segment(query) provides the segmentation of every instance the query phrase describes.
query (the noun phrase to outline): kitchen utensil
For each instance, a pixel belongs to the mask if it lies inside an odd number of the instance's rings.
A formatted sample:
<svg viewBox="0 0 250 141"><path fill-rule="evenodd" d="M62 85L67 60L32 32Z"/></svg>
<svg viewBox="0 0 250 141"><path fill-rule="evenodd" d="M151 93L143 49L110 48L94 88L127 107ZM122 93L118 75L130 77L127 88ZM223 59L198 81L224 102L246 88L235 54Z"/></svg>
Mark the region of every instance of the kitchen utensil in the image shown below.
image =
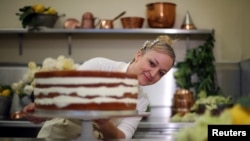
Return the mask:
<svg viewBox="0 0 250 141"><path fill-rule="evenodd" d="M18 112L12 113L10 117L12 118L10 119L22 119L26 117L26 114L25 113L21 111L16 111Z"/></svg>
<svg viewBox="0 0 250 141"><path fill-rule="evenodd" d="M123 11L123 12L116 16L112 21L114 21L121 17L122 16L127 12L125 11Z"/></svg>
<svg viewBox="0 0 250 141"><path fill-rule="evenodd" d="M111 20L109 19L101 19L100 22L100 28L103 29L113 29L114 27L113 22L122 16L127 12L125 11L124 11Z"/></svg>
<svg viewBox="0 0 250 141"><path fill-rule="evenodd" d="M99 18L95 18L91 12L87 12L82 15L82 20L81 27L84 28L90 29L94 28L100 23L100 19Z"/></svg>
<svg viewBox="0 0 250 141"><path fill-rule="evenodd" d="M172 113L173 115L177 113L184 114L188 112L189 112L190 108L193 106L194 102L193 95L192 91L185 89L180 89L176 90L176 91L174 95L173 102Z"/></svg>
<svg viewBox="0 0 250 141"><path fill-rule="evenodd" d="M123 28L142 28L142 26L144 22L144 18L140 17L124 17L120 19L122 20L121 21Z"/></svg>
<svg viewBox="0 0 250 141"><path fill-rule="evenodd" d="M146 5L147 9L147 19L149 27L154 28L172 28L174 26L175 20L176 8L176 4L167 2L156 2L154 3L150 3Z"/></svg>
<svg viewBox="0 0 250 141"><path fill-rule="evenodd" d="M102 19L100 22L100 29L113 29L114 25L113 27L113 20L106 19Z"/></svg>
<svg viewBox="0 0 250 141"><path fill-rule="evenodd" d="M59 15L55 14L57 15L53 14L33 14L35 15L31 16L29 22L25 24L30 28L31 27L37 28L38 27L44 27L53 28L55 24L60 17L64 17L66 15L64 14ZM20 13L16 13L17 16L21 16L21 14Z"/></svg>
<svg viewBox="0 0 250 141"><path fill-rule="evenodd" d="M67 29L71 29L80 28L81 26L80 22L76 19L72 18L67 19L64 23L64 28Z"/></svg>
<svg viewBox="0 0 250 141"><path fill-rule="evenodd" d="M54 27L55 24L59 17L58 15L41 14L37 16L35 20L37 22L33 25L36 26L41 26L52 27L50 28Z"/></svg>
<svg viewBox="0 0 250 141"><path fill-rule="evenodd" d="M188 29L188 30L192 29L196 29L196 28L190 15L188 11L187 11L182 24L181 27L181 29Z"/></svg>

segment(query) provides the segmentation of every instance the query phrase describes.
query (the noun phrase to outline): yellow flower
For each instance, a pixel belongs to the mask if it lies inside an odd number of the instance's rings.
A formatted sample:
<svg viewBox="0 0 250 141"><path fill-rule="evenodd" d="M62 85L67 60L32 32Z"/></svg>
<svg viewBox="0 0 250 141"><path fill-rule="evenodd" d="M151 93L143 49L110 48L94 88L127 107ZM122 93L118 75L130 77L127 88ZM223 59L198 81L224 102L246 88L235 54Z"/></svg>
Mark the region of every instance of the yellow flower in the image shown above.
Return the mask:
<svg viewBox="0 0 250 141"><path fill-rule="evenodd" d="M240 105L241 104L237 104L233 106L230 110L232 116L233 124L250 124L250 110L249 108L245 108Z"/></svg>

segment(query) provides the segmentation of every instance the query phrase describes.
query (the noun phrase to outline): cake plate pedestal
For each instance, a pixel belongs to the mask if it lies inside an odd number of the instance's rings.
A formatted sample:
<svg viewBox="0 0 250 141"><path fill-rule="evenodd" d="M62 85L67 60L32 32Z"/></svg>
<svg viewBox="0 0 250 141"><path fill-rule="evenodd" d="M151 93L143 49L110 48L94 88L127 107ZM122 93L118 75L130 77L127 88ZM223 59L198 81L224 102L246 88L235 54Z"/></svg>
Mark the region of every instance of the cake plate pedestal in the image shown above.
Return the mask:
<svg viewBox="0 0 250 141"><path fill-rule="evenodd" d="M147 116L151 113L145 112L141 112L130 110L110 111L91 111L63 110L43 110L37 109L31 116L37 117L50 118L60 117L62 118L77 119L82 120L82 129L80 137L72 140L75 141L84 141L82 140L94 141L99 140L95 138L93 134L93 127L92 122L93 120L102 119L118 118L131 117L140 117Z"/></svg>

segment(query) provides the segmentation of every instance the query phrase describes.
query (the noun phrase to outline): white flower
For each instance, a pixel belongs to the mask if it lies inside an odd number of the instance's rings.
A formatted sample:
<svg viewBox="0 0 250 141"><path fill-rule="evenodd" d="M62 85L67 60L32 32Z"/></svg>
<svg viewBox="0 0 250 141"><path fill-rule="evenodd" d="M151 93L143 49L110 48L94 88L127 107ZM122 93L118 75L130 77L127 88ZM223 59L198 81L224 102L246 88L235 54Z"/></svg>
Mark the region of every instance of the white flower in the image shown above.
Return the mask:
<svg viewBox="0 0 250 141"><path fill-rule="evenodd" d="M28 63L28 68L32 70L37 68L37 66L35 62L32 61Z"/></svg>
<svg viewBox="0 0 250 141"><path fill-rule="evenodd" d="M24 83L29 83L33 81L34 76L34 72L28 71L25 75L24 73L23 80Z"/></svg>
<svg viewBox="0 0 250 141"><path fill-rule="evenodd" d="M58 70L63 70L63 61L57 61L56 66L55 64L55 69Z"/></svg>
<svg viewBox="0 0 250 141"><path fill-rule="evenodd" d="M32 93L34 89L32 85L25 85L23 90L24 94L26 94L30 96Z"/></svg>
<svg viewBox="0 0 250 141"><path fill-rule="evenodd" d="M12 90L17 94L22 95L31 95L34 89L35 84L34 79L35 73L41 71L45 71L64 70L72 70L76 69L77 65L75 63L74 65L74 60L70 58L66 58L65 56L61 55L56 59L49 57L43 60L42 66L37 66L37 64L36 63L32 61L28 63L28 67L27 71L24 75L22 79L18 82L13 83L11 86Z"/></svg>
<svg viewBox="0 0 250 141"><path fill-rule="evenodd" d="M16 93L19 94L20 94L21 90L24 85L24 83L21 79L19 82L16 82L11 85L12 90Z"/></svg>
<svg viewBox="0 0 250 141"><path fill-rule="evenodd" d="M43 64L42 69L44 71L50 71L55 70L57 62L55 59L51 58L46 58L43 62L42 66Z"/></svg>
<svg viewBox="0 0 250 141"><path fill-rule="evenodd" d="M19 86L17 82L16 82L12 84L11 87L15 92L17 90L21 88L17 87Z"/></svg>
<svg viewBox="0 0 250 141"><path fill-rule="evenodd" d="M57 61L63 61L65 58L65 56L61 55L59 57L58 55Z"/></svg>

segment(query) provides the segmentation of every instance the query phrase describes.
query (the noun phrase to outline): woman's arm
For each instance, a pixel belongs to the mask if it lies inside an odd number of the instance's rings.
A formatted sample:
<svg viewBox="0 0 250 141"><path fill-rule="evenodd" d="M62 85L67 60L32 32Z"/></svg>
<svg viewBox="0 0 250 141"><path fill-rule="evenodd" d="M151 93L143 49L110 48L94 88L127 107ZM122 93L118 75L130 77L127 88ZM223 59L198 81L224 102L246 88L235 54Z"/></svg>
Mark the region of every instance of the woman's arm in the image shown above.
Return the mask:
<svg viewBox="0 0 250 141"><path fill-rule="evenodd" d="M130 117L115 119L117 118L109 120L107 119L96 120L96 122L98 125L104 137L104 138L108 139L113 138L125 138L127 139L132 138L142 118L143 117L138 117L134 116L136 117ZM136 108L138 112L145 112L149 103L149 101L146 93L140 88L139 89L139 93L137 105L137 108Z"/></svg>
<svg viewBox="0 0 250 141"><path fill-rule="evenodd" d="M100 131L102 134L104 139L120 139L125 138L125 134L118 128L109 120L105 119L101 119L99 120L95 120L95 122L98 126Z"/></svg>

